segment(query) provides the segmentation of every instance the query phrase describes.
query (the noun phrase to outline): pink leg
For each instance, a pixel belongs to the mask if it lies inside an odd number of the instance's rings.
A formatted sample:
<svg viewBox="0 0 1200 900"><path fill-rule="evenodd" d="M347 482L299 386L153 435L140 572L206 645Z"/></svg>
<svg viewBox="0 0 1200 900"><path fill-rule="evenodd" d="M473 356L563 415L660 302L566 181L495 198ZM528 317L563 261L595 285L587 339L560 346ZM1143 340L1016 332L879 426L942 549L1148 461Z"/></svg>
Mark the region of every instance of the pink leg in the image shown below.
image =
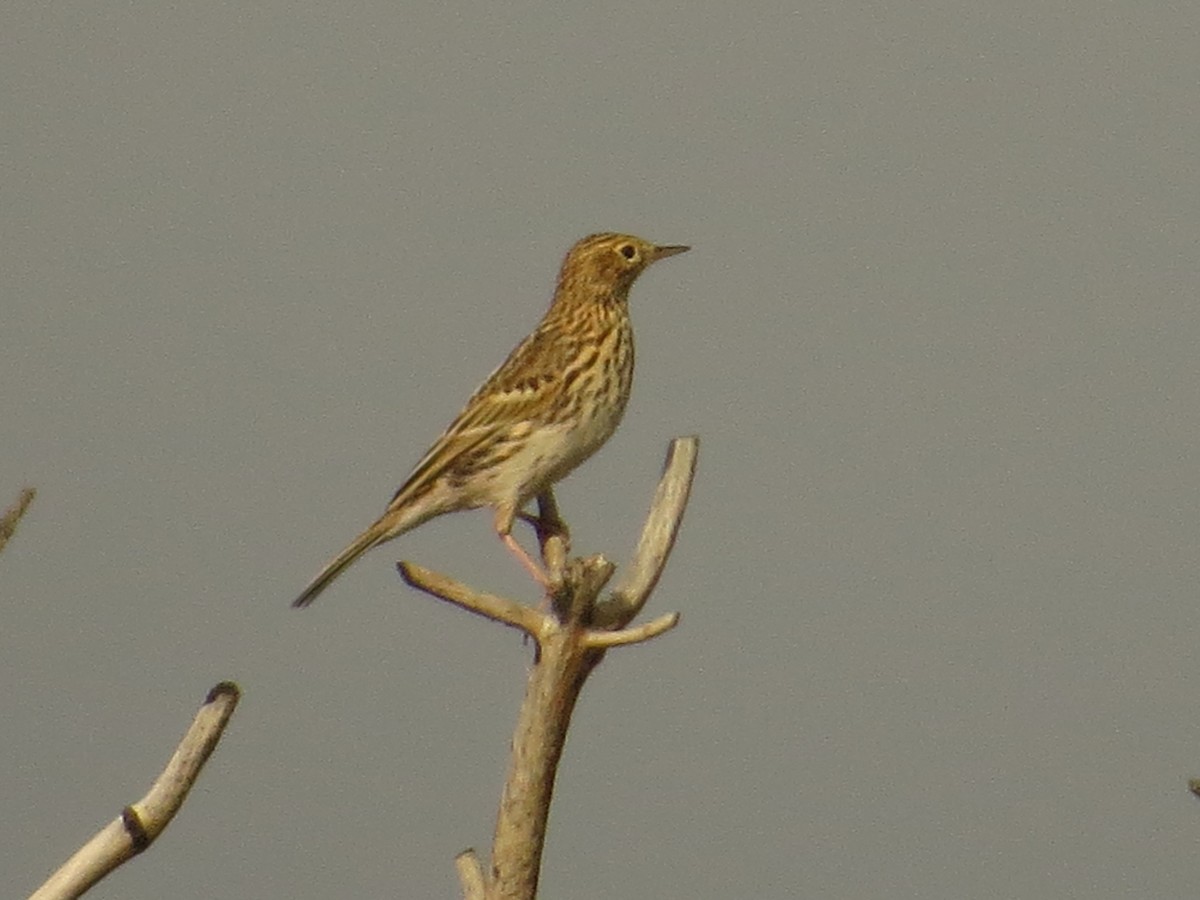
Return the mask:
<svg viewBox="0 0 1200 900"><path fill-rule="evenodd" d="M510 533L500 534L500 538L521 564L548 593L552 586L549 578L543 569L535 560L531 558Z"/></svg>

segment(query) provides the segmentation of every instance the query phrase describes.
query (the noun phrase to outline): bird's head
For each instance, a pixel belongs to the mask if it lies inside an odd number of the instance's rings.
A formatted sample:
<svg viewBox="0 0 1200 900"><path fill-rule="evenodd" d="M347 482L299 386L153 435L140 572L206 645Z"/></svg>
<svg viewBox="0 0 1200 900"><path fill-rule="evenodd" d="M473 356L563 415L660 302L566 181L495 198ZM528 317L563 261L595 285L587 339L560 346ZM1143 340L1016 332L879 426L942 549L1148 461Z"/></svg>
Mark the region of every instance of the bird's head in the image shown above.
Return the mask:
<svg viewBox="0 0 1200 900"><path fill-rule="evenodd" d="M624 299L636 278L653 262L687 251L690 247L681 245L657 245L636 236L614 233L597 233L578 241L566 254L558 280L558 294L577 293L595 296L598 292Z"/></svg>

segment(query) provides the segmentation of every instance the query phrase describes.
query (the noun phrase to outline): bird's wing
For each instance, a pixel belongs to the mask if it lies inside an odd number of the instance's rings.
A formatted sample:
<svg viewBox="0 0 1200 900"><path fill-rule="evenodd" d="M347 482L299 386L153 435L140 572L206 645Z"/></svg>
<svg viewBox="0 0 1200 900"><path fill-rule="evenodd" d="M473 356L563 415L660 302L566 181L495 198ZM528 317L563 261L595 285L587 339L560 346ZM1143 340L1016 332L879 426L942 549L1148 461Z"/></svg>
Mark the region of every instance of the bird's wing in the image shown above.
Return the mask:
<svg viewBox="0 0 1200 900"><path fill-rule="evenodd" d="M457 470L469 471L468 460L477 456L477 450L491 442L492 434L489 429L476 429L469 432L453 434L448 432L436 441L404 483L396 492L389 504L389 509L403 505L413 498L422 494L439 479Z"/></svg>
<svg viewBox="0 0 1200 900"><path fill-rule="evenodd" d="M488 408L496 410L496 415L518 415L527 403L536 407L542 397L555 390L555 385L563 375L570 357L573 343L556 319L546 319L512 351L502 364L493 371L471 397L457 420L450 427L451 431L458 425L469 427L481 416L487 417ZM511 410L503 414L499 410Z"/></svg>
<svg viewBox="0 0 1200 900"><path fill-rule="evenodd" d="M428 451L393 497L390 506L421 493L439 479L448 475L467 476L481 461L481 449L509 443L519 439L530 430L532 423L547 418L550 399L556 392L566 366L561 339L544 326L528 336L474 393L458 416Z"/></svg>

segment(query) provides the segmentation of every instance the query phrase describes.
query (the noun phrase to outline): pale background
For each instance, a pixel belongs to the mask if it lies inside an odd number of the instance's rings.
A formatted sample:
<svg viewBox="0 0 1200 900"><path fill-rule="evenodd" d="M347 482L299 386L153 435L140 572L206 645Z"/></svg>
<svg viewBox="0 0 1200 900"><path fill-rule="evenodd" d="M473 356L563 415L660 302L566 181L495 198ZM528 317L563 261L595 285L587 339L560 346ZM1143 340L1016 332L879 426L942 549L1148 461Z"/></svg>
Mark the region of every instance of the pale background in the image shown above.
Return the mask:
<svg viewBox="0 0 1200 900"><path fill-rule="evenodd" d="M95 829L143 794L212 683L236 679L246 698L190 802L160 843L94 893L129 898L457 896L451 857L466 845L486 847L529 652L516 635L412 593L393 574L399 557L446 569L481 587L535 597L481 514L448 517L366 557L307 613L287 604L324 560L374 517L462 400L540 316L566 246L591 230L625 230L695 249L648 272L633 293L640 365L632 408L617 439L559 490L579 550L626 558L671 435L702 435L700 477L677 550L650 612L683 611L682 627L654 645L614 652L589 685L573 725L552 817L542 893L558 898L1195 897L1200 886L1200 807L1185 785L1200 769L1197 679L1200 330L1200 5L1109 2L550 4L76 3L6 2L0 14L0 290L0 503L31 483L41 494L0 562L0 854L5 896L23 896Z"/></svg>

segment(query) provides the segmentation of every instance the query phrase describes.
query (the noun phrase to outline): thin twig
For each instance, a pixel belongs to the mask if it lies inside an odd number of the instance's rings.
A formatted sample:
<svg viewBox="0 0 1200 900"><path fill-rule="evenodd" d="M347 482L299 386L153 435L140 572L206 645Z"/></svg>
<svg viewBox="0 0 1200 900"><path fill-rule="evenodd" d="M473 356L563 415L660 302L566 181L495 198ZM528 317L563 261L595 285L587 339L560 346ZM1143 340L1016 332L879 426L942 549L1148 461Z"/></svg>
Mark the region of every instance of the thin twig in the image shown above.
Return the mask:
<svg viewBox="0 0 1200 900"><path fill-rule="evenodd" d="M36 495L36 488L29 487L22 490L16 502L7 509L0 518L0 550L2 550L14 533L17 525Z"/></svg>
<svg viewBox="0 0 1200 900"><path fill-rule="evenodd" d="M183 803L205 763L215 748L240 698L240 689L231 682L222 682L211 690L168 764L145 797L124 809L121 816L101 830L78 851L31 896L30 900L59 900L78 897L115 868L149 847L171 821Z"/></svg>
<svg viewBox="0 0 1200 900"><path fill-rule="evenodd" d="M466 849L455 858L455 863L463 893L464 900L484 900L486 885L481 865L477 855L473 849Z"/></svg>
<svg viewBox="0 0 1200 900"><path fill-rule="evenodd" d="M591 630L584 635L583 642L589 648L596 649L630 645L647 641L672 629L678 624L680 617L679 612L672 612L638 626L615 631Z"/></svg>
<svg viewBox="0 0 1200 900"><path fill-rule="evenodd" d="M598 628L622 627L638 615L659 580L680 528L695 474L699 444L697 435L674 439L671 443L660 479L632 561L608 599L597 605L593 622Z"/></svg>
<svg viewBox="0 0 1200 900"><path fill-rule="evenodd" d="M530 607L497 595L475 590L441 573L407 562L401 562L396 565L403 579L411 586L474 613L520 630L538 640L549 627L549 617Z"/></svg>

